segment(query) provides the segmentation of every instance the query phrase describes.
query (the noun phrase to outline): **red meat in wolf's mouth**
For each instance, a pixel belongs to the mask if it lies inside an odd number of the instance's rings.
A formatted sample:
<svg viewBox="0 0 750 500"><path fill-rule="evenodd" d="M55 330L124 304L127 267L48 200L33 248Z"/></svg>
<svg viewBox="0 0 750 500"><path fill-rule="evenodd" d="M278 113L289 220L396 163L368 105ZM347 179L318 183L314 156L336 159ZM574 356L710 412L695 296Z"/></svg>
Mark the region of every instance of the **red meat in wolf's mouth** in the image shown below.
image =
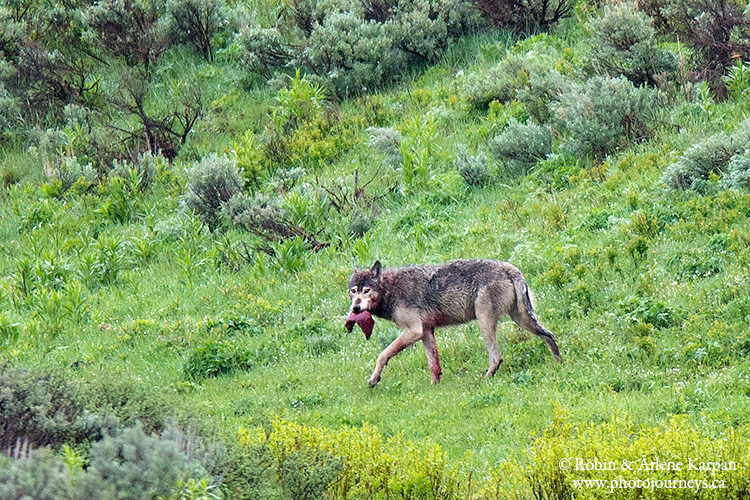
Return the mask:
<svg viewBox="0 0 750 500"><path fill-rule="evenodd" d="M368 341L374 328L374 319L369 311L363 311L359 313L349 313L345 325L348 332L351 332L355 324L359 325Z"/></svg>

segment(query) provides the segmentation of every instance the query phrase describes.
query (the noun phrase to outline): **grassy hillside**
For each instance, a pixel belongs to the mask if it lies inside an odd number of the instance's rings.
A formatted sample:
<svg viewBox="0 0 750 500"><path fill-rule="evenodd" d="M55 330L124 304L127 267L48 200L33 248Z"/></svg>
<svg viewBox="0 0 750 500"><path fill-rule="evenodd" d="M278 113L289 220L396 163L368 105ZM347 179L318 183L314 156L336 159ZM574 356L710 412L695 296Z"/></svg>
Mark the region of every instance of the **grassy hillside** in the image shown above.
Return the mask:
<svg viewBox="0 0 750 500"><path fill-rule="evenodd" d="M570 474L557 481L557 459L567 453L634 460L663 453L679 460L693 455L741 463L722 494L739 496L748 483L747 444L750 294L750 193L744 172L748 82L733 73L723 100L705 82L681 80L684 48L667 37L654 39L654 49L673 56L674 65L662 68L669 81L633 83L592 66L592 25L603 13L582 6L551 33L528 38L489 31L461 38L434 64L381 91L340 99L303 74L285 76L281 89L256 83L248 88L229 49L210 63L180 47L164 55L158 70L175 83L196 77L204 89L205 110L174 160L150 156L105 166L87 178L84 137L62 127L69 139L55 144L49 129L37 143L16 138L6 145L0 165L6 183L0 192L0 373L9 388L25 378L15 367L67 381L82 412L117 417L121 429L140 421L146 432L162 430L171 416L182 430L197 427L228 450L224 465L203 465L204 477L223 478L225 498L310 498L294 487L292 457L320 476L331 498L365 497L388 490L407 498L476 497L532 498L534 487L557 499L574 494ZM375 390L366 385L378 353L400 333L392 324L378 320L371 341L342 329L349 304L345 287L351 271L380 259L386 267L441 262L456 258L490 258L512 262L526 274L541 322L556 333L564 362L556 366L544 342L524 338L509 319L498 327L503 364L494 379L483 378L488 359L476 323L438 331L443 382L432 386L423 349L417 345L391 360ZM341 442L384 443L393 478L404 472L403 484L372 482L369 493L341 486L358 452L343 452ZM188 201L202 164L215 180L221 163L242 180L233 201L210 212ZM67 463L86 465L94 438L80 439L64 435L48 442ZM267 209L297 231L280 237L258 216ZM3 437L10 444L44 425L41 418ZM256 460L258 448L271 458ZM680 448L686 435L693 448Z"/></svg>

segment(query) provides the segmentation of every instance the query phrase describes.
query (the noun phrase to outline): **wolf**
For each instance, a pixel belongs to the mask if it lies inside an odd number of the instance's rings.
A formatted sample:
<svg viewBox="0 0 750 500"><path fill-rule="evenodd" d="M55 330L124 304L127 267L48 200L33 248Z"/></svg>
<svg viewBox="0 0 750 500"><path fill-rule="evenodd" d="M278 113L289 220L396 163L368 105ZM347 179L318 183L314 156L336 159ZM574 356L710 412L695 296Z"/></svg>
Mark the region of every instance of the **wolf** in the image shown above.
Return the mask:
<svg viewBox="0 0 750 500"><path fill-rule="evenodd" d="M368 270L355 269L349 281L350 314L359 315L366 312L394 323L404 331L378 356L369 384L372 388L380 381L382 370L391 359L406 348L422 340L431 373L431 383L439 383L442 373L434 330L445 326L463 324L476 319L489 356L489 366L486 376L493 377L503 360L498 348L496 325L503 315L508 314L516 324L544 340L559 364L561 359L554 334L542 326L535 316L526 281L521 271L510 263L493 260L456 260L440 265L384 269L379 260Z"/></svg>

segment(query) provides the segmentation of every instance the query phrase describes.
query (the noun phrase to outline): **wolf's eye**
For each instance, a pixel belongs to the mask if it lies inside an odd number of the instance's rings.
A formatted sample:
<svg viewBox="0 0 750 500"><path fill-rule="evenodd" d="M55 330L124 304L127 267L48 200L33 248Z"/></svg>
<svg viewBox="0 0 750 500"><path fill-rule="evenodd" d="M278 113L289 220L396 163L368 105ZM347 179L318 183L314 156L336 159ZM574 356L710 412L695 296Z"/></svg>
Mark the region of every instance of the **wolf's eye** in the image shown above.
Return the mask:
<svg viewBox="0 0 750 500"><path fill-rule="evenodd" d="M355 294L357 290L357 288L356 287L352 287L350 290L350 293Z"/></svg>
<svg viewBox="0 0 750 500"><path fill-rule="evenodd" d="M363 288L363 293L365 294L369 294L371 292L371 288L367 287Z"/></svg>

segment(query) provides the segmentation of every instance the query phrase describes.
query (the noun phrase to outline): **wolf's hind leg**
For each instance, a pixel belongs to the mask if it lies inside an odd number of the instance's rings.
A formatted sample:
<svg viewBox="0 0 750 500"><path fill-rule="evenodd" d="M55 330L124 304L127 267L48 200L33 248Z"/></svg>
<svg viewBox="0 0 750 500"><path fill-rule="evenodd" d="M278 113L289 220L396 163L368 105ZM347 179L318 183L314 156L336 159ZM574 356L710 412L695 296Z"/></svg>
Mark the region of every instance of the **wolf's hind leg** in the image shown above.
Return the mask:
<svg viewBox="0 0 750 500"><path fill-rule="evenodd" d="M535 316L528 314L523 314L517 311L513 311L510 315L514 322L520 327L532 333L545 341L553 355L556 362L560 363L562 362L558 346L554 334L542 326L536 318Z"/></svg>
<svg viewBox="0 0 750 500"><path fill-rule="evenodd" d="M422 330L421 324L417 327L406 329L387 347L382 351L377 360L375 369L369 380L370 387L374 387L380 381L382 370L390 360L406 348L411 346L422 338Z"/></svg>
<svg viewBox="0 0 750 500"><path fill-rule="evenodd" d="M430 328L430 329L425 328L423 334L422 340L424 349L426 354L431 373L431 383L437 383L441 380L442 371L439 359L437 344L434 334L434 329Z"/></svg>
<svg viewBox="0 0 750 500"><path fill-rule="evenodd" d="M498 318L495 314L493 305L489 296L481 292L478 296L475 308L475 312L478 324L481 334L489 355L489 367L486 376L491 377L495 374L503 360L502 356L499 351L496 330Z"/></svg>

